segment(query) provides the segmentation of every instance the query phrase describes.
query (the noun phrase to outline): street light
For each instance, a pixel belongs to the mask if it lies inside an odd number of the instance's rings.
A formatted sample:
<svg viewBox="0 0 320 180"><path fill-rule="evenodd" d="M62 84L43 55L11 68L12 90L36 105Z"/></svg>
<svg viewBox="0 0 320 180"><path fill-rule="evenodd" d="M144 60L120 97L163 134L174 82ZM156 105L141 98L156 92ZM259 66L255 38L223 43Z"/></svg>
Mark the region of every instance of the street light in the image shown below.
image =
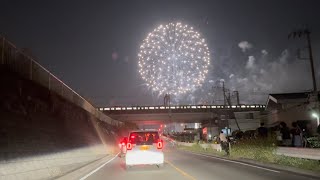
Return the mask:
<svg viewBox="0 0 320 180"><path fill-rule="evenodd" d="M320 123L319 120L319 115L315 113L312 113L312 117L316 118L317 120L317 125L318 127Z"/></svg>

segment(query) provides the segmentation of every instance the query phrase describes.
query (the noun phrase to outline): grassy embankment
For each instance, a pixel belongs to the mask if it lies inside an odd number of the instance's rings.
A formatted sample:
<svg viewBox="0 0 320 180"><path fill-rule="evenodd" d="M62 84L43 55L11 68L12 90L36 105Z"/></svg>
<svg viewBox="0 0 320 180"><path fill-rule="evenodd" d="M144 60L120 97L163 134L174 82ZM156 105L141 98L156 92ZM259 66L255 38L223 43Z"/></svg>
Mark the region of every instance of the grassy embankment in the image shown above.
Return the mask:
<svg viewBox="0 0 320 180"><path fill-rule="evenodd" d="M275 154L276 148L274 139L251 139L249 140L244 140L240 141L236 144L232 145L229 158L234 159L245 159L254 160L260 162L271 163L281 165L294 167L304 169L315 171L320 171L320 161L298 158L284 156ZM210 155L221 156L227 157L226 156L225 152L219 152L214 150L210 147L205 151L198 143L190 147L182 146L177 147L182 150L192 151L193 152L206 154Z"/></svg>

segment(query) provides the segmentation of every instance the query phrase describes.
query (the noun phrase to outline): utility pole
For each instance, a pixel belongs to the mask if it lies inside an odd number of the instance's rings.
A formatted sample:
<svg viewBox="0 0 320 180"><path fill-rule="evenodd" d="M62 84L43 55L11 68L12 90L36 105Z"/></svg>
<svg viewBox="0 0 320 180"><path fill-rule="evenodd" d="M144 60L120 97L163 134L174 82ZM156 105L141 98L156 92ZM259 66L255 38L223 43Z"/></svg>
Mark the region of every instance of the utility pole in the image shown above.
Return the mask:
<svg viewBox="0 0 320 180"><path fill-rule="evenodd" d="M231 101L230 90L228 90L228 96L226 95L226 91L225 87L224 82L222 82L223 88L222 86L223 90L224 100L224 104L225 106L227 102L230 107L232 105ZM227 122L227 134L228 136L229 122L229 118L228 120L229 115L227 114L225 114L225 119ZM239 92L237 91L233 91L236 95L237 101L237 105L240 105L239 98ZM238 128L239 131L240 129L240 127L237 119L234 113L233 112L234 119L236 124Z"/></svg>
<svg viewBox="0 0 320 180"><path fill-rule="evenodd" d="M297 58L304 59L309 59L310 61L311 71L313 86L313 92L309 99L310 104L312 104L311 107L315 113L316 116L319 116L319 101L317 87L315 75L314 64L312 48L311 43L311 39L310 35L311 33L308 28L307 28L296 31L293 31L293 32L289 34L288 38L291 38L291 36L294 38L299 37L297 38L302 38L302 37L306 38L307 42L307 46L309 57L310 58L303 58L299 57ZM298 50L299 55L300 55L300 51Z"/></svg>
<svg viewBox="0 0 320 180"><path fill-rule="evenodd" d="M172 116L170 104L171 104L171 99L170 94L165 94L164 99L164 105L167 110L168 108L168 114L169 120L168 124L170 124L169 127L169 134L173 132L171 132L172 128Z"/></svg>
<svg viewBox="0 0 320 180"><path fill-rule="evenodd" d="M231 106L231 105L230 90L226 90L225 85L223 80L222 83L223 88L222 86L223 91L224 101L224 105L228 105ZM228 95L227 93L228 91Z"/></svg>
<svg viewBox="0 0 320 180"><path fill-rule="evenodd" d="M171 101L170 94L166 94L164 97L164 106L170 106Z"/></svg>
<svg viewBox="0 0 320 180"><path fill-rule="evenodd" d="M236 99L237 105L240 105L239 92L238 91L234 91L235 95L236 95Z"/></svg>
<svg viewBox="0 0 320 180"><path fill-rule="evenodd" d="M300 38L305 37L307 41L307 47L309 54L309 58L308 58L310 61L312 75L313 89L314 94L317 94L317 87L315 75L314 64L313 55L312 51L311 40L310 36L311 32L310 33L309 29L305 28L305 29L294 31L289 34L288 38L296 38L296 37Z"/></svg>
<svg viewBox="0 0 320 180"><path fill-rule="evenodd" d="M225 88L224 81L222 81L222 86L224 99L224 105L226 105L226 101Z"/></svg>
<svg viewBox="0 0 320 180"><path fill-rule="evenodd" d="M227 90L225 87L224 81L222 81L222 85L224 100L224 105L228 105L231 106L230 95L230 90ZM227 93L228 91L228 95Z"/></svg>
<svg viewBox="0 0 320 180"><path fill-rule="evenodd" d="M313 89L315 94L317 94L317 86L315 77L314 64L313 56L312 51L311 42L310 35L310 31L308 30L305 31L307 37L308 45L309 52L309 56L311 67L312 74L313 84Z"/></svg>

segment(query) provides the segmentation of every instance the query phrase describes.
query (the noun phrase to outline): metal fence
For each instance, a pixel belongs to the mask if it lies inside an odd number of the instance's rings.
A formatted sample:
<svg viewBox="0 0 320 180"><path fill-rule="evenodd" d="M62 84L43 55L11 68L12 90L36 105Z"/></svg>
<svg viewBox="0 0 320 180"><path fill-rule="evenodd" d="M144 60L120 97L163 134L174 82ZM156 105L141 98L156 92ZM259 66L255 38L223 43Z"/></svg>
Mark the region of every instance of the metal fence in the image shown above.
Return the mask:
<svg viewBox="0 0 320 180"><path fill-rule="evenodd" d="M90 113L100 120L108 123L113 125L120 126L123 124L119 121L114 120L99 111L94 107L86 100L55 76L37 62L31 57L17 48L14 44L7 40L2 36L0 35L1 44L0 45L0 54L1 62L0 60L1 65L4 65L8 67L12 70L18 73L24 77L37 83L45 87L51 91L56 93L64 98L70 102L82 108Z"/></svg>

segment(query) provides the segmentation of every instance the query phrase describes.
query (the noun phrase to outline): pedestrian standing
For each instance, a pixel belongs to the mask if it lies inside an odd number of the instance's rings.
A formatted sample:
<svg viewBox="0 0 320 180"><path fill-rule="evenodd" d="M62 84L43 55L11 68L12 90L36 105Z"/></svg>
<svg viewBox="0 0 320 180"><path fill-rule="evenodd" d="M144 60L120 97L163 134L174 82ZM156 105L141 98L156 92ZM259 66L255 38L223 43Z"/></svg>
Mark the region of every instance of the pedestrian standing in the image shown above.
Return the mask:
<svg viewBox="0 0 320 180"><path fill-rule="evenodd" d="M229 145L228 140L226 136L223 131L221 131L219 136L220 140L221 147L227 154L228 156L229 154Z"/></svg>
<svg viewBox="0 0 320 180"><path fill-rule="evenodd" d="M302 132L299 127L297 123L298 122L293 122L292 125L292 130L291 128L290 132L292 136L292 145L295 147L302 147Z"/></svg>
<svg viewBox="0 0 320 180"><path fill-rule="evenodd" d="M289 128L288 128L286 123L285 122L281 122L280 125L280 131L282 138L282 145L286 146L290 146L292 141L291 139L290 132Z"/></svg>
<svg viewBox="0 0 320 180"><path fill-rule="evenodd" d="M264 128L264 123L260 123L260 126L257 130L259 138L260 137L266 138L268 135L268 130L265 126Z"/></svg>

